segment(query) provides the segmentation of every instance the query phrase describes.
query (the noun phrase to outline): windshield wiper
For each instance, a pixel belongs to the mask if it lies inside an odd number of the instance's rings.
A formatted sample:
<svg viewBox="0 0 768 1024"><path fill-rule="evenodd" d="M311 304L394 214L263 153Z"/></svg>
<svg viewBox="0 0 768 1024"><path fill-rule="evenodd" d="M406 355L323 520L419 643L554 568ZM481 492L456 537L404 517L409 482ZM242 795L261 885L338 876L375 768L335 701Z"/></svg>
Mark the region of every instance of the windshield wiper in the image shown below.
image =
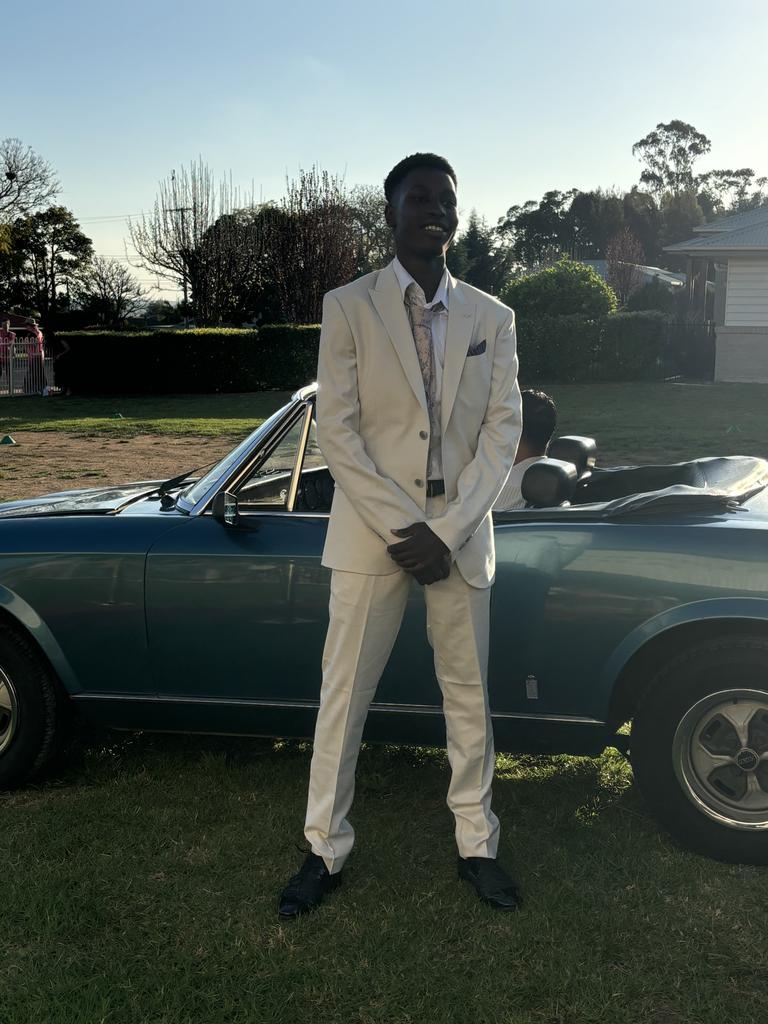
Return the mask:
<svg viewBox="0 0 768 1024"><path fill-rule="evenodd" d="M168 494L172 490L178 487L192 477L198 470L194 469L180 474L161 483L157 489L157 493L161 497Z"/></svg>
<svg viewBox="0 0 768 1024"><path fill-rule="evenodd" d="M178 488L183 484L192 479L198 478L201 473L214 465L217 460L214 460L202 467L190 470L162 482L156 490L150 493L157 493L161 500L161 507L166 508L173 507L176 503L176 499L169 496L170 492Z"/></svg>
<svg viewBox="0 0 768 1024"><path fill-rule="evenodd" d="M199 468L192 469L162 482L156 490L157 494L162 497L178 487L182 484L200 474L215 464L216 460L213 461Z"/></svg>

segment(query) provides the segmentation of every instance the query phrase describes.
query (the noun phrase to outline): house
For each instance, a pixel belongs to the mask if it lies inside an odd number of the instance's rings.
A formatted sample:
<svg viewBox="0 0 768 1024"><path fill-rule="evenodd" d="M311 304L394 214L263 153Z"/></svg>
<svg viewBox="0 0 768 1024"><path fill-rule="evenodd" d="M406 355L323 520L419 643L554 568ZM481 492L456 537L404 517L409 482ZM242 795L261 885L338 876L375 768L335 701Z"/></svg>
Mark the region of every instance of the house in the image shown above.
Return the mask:
<svg viewBox="0 0 768 1024"><path fill-rule="evenodd" d="M693 238L664 248L666 252L687 257L689 314L696 320L714 322L716 335L715 379L722 381L768 382L768 204L758 208L716 220L698 227Z"/></svg>

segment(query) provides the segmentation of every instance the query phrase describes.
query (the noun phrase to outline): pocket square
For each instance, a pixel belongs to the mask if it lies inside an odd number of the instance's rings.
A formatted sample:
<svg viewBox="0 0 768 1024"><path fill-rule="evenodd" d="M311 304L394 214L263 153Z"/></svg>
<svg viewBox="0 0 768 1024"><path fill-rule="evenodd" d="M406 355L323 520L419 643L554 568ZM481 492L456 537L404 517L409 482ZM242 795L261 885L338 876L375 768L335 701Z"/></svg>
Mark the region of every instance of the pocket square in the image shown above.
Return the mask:
<svg viewBox="0 0 768 1024"><path fill-rule="evenodd" d="M482 355L486 350L486 338L481 341L471 343L467 352L467 357Z"/></svg>

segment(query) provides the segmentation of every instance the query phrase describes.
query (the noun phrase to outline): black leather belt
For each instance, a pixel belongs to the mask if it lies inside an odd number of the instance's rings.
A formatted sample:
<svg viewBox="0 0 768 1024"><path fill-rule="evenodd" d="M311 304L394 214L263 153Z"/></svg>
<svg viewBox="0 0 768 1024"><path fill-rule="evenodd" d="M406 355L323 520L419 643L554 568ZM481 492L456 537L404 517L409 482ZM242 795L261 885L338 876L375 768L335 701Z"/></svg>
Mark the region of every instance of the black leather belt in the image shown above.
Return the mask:
<svg viewBox="0 0 768 1024"><path fill-rule="evenodd" d="M427 490L426 488L427 497L433 497L443 495L445 492L445 487L444 480L440 479L427 480Z"/></svg>

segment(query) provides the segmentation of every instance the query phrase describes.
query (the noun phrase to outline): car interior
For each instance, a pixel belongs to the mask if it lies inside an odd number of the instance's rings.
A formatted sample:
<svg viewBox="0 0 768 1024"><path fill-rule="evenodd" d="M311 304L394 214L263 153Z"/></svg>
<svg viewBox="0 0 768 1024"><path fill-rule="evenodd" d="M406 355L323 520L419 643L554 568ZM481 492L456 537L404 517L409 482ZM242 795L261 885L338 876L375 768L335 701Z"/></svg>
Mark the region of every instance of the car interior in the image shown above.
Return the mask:
<svg viewBox="0 0 768 1024"><path fill-rule="evenodd" d="M496 521L529 517L531 510L550 512L623 514L655 503L682 510L687 506L714 510L717 504L739 503L768 485L768 461L742 456L702 458L669 465L597 467L597 443L593 437L566 434L551 441L547 454L527 469L520 488L527 507L495 515ZM329 513L335 482L316 445L313 432L307 448L293 510L299 513ZM265 467L243 484L237 493L241 504L252 509L285 505L297 449L290 447L290 464L284 461L264 472ZM642 501L633 502L633 496L642 497Z"/></svg>

